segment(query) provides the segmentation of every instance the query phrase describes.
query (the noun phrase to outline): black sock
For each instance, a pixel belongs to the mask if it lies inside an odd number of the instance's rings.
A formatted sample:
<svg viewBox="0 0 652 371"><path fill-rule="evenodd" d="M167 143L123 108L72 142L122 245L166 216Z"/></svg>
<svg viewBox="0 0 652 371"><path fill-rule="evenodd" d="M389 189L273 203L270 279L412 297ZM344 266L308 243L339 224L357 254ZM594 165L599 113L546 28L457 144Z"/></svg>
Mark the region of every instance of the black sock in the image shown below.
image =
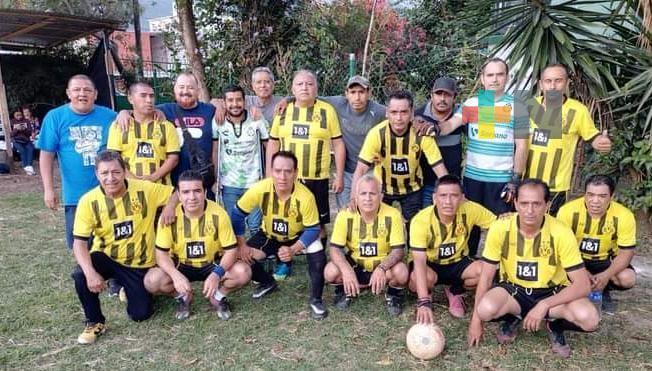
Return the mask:
<svg viewBox="0 0 652 371"><path fill-rule="evenodd" d="M402 297L404 294L404 289L402 288L398 288L390 286L388 286L387 290L387 294L390 296Z"/></svg>
<svg viewBox="0 0 652 371"><path fill-rule="evenodd" d="M256 261L251 265L252 273L252 280L264 284L274 281L274 278L267 272L265 270L263 266L260 262Z"/></svg>
<svg viewBox="0 0 652 371"><path fill-rule="evenodd" d="M464 287L460 284L450 285L450 292L454 295L460 295L465 293L465 291Z"/></svg>
<svg viewBox="0 0 652 371"><path fill-rule="evenodd" d="M562 332L565 330L580 332L587 332L585 331L575 324L571 322L564 319L557 319L555 320L550 322L550 329L554 331L555 332Z"/></svg>
<svg viewBox="0 0 652 371"><path fill-rule="evenodd" d="M513 322L519 320L519 318L512 314L509 314L509 313L494 319L489 322Z"/></svg>
<svg viewBox="0 0 652 371"><path fill-rule="evenodd" d="M332 286L334 286L334 293L336 296L343 295L345 294L343 284L337 284Z"/></svg>
<svg viewBox="0 0 652 371"><path fill-rule="evenodd" d="M328 241L327 237L321 237L320 242L321 240L322 245L324 248L325 249L326 249Z"/></svg>
<svg viewBox="0 0 652 371"><path fill-rule="evenodd" d="M311 285L311 299L316 299L321 300L324 286L325 282L323 273L326 263L326 256L324 250L319 251L314 253L306 254L306 258L308 266L308 272L310 277Z"/></svg>

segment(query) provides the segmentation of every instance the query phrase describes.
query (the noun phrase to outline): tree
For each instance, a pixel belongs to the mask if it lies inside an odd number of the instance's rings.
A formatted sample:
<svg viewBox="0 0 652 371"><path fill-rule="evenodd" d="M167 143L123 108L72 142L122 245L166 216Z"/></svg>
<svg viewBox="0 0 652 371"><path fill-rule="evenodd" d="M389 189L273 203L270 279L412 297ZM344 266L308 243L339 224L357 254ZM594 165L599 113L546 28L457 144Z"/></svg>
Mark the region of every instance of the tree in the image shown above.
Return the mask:
<svg viewBox="0 0 652 371"><path fill-rule="evenodd" d="M193 12L193 0L176 0L177 9L179 18L179 26L187 59L193 72L197 79L199 84L199 99L207 103L210 99L210 93L206 86L206 80L202 55L199 46Z"/></svg>

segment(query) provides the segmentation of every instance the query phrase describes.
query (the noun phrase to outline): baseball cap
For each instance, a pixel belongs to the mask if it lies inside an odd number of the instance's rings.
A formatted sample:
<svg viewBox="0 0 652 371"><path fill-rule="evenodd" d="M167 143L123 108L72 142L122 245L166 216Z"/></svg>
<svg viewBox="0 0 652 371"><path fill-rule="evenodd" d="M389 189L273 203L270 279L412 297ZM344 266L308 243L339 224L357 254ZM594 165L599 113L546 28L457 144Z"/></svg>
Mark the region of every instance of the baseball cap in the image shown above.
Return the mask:
<svg viewBox="0 0 652 371"><path fill-rule="evenodd" d="M458 94L457 93L457 84L455 80L451 78L447 77L439 77L434 83L431 90L432 92L436 92L442 90L454 95Z"/></svg>
<svg viewBox="0 0 652 371"><path fill-rule="evenodd" d="M350 78L347 83L346 88L348 89L353 85L359 85L366 89L368 89L370 85L368 79L360 75L355 75Z"/></svg>

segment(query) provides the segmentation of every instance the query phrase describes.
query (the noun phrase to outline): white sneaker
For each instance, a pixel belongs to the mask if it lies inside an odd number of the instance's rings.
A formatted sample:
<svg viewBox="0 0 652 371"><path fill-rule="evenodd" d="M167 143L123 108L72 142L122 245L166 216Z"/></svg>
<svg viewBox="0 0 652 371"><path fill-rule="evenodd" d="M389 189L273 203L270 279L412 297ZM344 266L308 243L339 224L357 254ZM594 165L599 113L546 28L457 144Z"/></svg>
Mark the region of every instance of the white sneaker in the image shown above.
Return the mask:
<svg viewBox="0 0 652 371"><path fill-rule="evenodd" d="M35 172L33 167L31 166L26 166L24 169L27 175L31 175L29 176L35 175Z"/></svg>

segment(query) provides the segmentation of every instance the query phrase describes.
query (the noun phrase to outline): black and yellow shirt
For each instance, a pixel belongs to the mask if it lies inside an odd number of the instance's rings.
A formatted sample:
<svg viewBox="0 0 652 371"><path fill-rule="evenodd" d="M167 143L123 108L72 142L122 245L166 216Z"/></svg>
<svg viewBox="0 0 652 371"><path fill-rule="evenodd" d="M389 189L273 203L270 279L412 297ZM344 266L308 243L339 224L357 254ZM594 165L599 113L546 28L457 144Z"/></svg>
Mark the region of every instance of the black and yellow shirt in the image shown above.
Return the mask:
<svg viewBox="0 0 652 371"><path fill-rule="evenodd" d="M557 214L557 218L571 228L577 240L582 257L586 260L605 260L616 256L620 249L634 249L636 245L636 222L634 214L623 205L615 201L611 202L605 214L601 218L593 219L587 211L584 197L569 202L563 205Z"/></svg>
<svg viewBox="0 0 652 371"><path fill-rule="evenodd" d="M346 209L339 212L335 221L330 242L331 246L342 249L356 264L368 272L372 272L393 249L405 249L404 226L401 213L396 209L388 205L381 203L378 213L373 223L369 224L364 221L359 212L352 212Z"/></svg>
<svg viewBox="0 0 652 371"><path fill-rule="evenodd" d="M420 159L424 154L431 167L443 162L439 149L433 138L428 136L418 136L412 126L401 136L395 135L390 128L389 121L385 120L370 130L367 135L359 154L359 161L368 166L373 167L376 175L381 181L383 194L393 196L406 195L421 189L423 180L420 164Z"/></svg>
<svg viewBox="0 0 652 371"><path fill-rule="evenodd" d="M91 252L102 252L118 263L128 267L139 268L152 267L155 263L154 251L155 235L155 217L157 209L165 205L173 191L173 187L135 179L125 180L127 187L127 191L121 198L117 199L107 197L99 185L82 196L77 207L73 231L74 238L86 240L93 236Z"/></svg>
<svg viewBox="0 0 652 371"><path fill-rule="evenodd" d="M561 192L570 190L575 151L580 137L585 141L591 142L599 133L586 106L576 100L568 98L561 107L561 137L555 137L555 133L548 127L539 127L535 121L544 120L548 117L540 104L542 97L536 99L539 105L531 107L530 133L528 157L524 178L535 178L546 182L552 192Z"/></svg>
<svg viewBox="0 0 652 371"><path fill-rule="evenodd" d="M295 106L294 102L287 105L283 115L275 115L270 133L270 139L280 140L280 150L293 152L298 160L298 178L303 179L328 179L330 175L331 156L330 151L330 144L332 139L336 139L342 137L338 116L332 105L318 99L313 106L305 108Z"/></svg>
<svg viewBox="0 0 652 371"><path fill-rule="evenodd" d="M132 119L130 123L128 131L122 132L118 125L114 123L110 126L107 147L110 150L114 150L120 153L127 166L127 169L136 176L145 176L150 175L162 166L169 154L180 153L180 147L179 138L173 124L167 121L151 121L147 123L139 123ZM171 184L170 173L158 181L163 184Z"/></svg>
<svg viewBox="0 0 652 371"><path fill-rule="evenodd" d="M224 252L237 246L236 238L229 218L225 210L213 201L206 200L204 213L199 218L189 218L184 213L182 204L177 206L175 222L167 226L159 225L156 237L156 248L161 250L168 251L172 259L181 264L199 268L219 261Z"/></svg>
<svg viewBox="0 0 652 371"><path fill-rule="evenodd" d="M446 225L440 221L436 206L430 206L422 210L414 216L410 224L410 251L426 251L427 260L432 263L443 265L456 263L469 254L468 241L471 230L474 225L487 230L496 219L496 216L490 211L479 204L472 201L467 200L461 203L452 223Z"/></svg>
<svg viewBox="0 0 652 371"><path fill-rule="evenodd" d="M507 282L527 288L546 288L569 284L567 273L584 267L584 263L578 250L576 241L570 228L551 216L546 215L540 232L532 239L525 238L519 231L519 223L517 214L496 220L489 229L481 259L492 264L499 264L500 282Z"/></svg>
<svg viewBox="0 0 652 371"><path fill-rule="evenodd" d="M284 201L279 199L274 189L273 178L266 178L256 183L241 196L236 205L243 213L250 214L256 207L260 207L262 214L262 230L269 237L281 242L289 241L298 238L305 228L312 227L319 224L317 206L314 196L307 187L299 182L295 182L293 191L288 199Z"/></svg>

